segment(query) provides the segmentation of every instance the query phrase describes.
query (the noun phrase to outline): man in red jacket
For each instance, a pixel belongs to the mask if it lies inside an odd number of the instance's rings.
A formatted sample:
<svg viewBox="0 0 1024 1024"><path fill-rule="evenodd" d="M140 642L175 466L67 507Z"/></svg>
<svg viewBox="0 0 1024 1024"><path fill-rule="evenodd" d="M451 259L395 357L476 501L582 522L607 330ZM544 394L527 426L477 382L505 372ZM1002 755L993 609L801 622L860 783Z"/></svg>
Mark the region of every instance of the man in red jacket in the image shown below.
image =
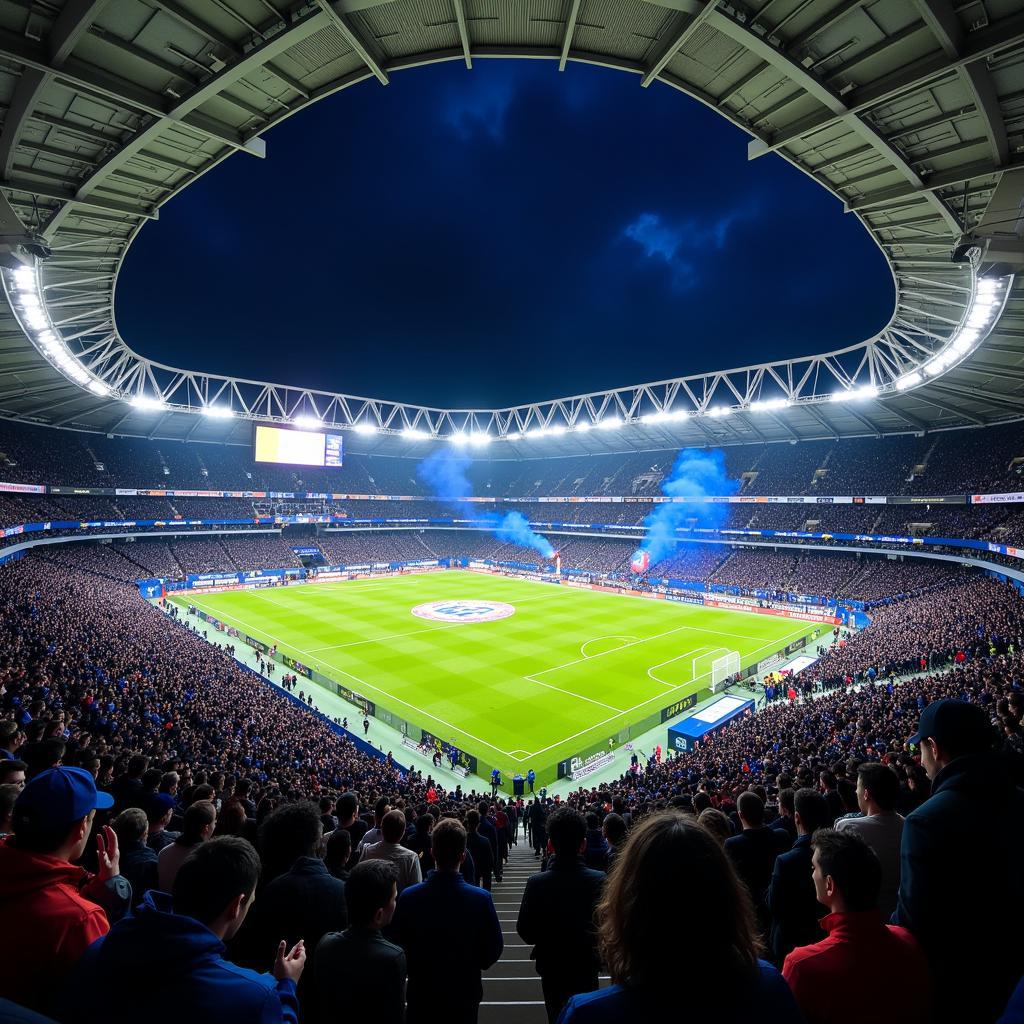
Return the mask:
<svg viewBox="0 0 1024 1024"><path fill-rule="evenodd" d="M19 955L0 958L0 992L16 1002L34 1009L44 1010L79 957L93 941L109 932L108 916L95 899L108 880L118 875L119 863L116 835L106 826L97 835L99 874L94 876L76 864L84 852L96 809L112 807L113 797L97 790L92 776L82 769L59 767L42 772L28 783L16 801L13 813L13 835L0 844L0 919L8 922Z"/></svg>
<svg viewBox="0 0 1024 1024"><path fill-rule="evenodd" d="M885 925L877 906L882 878L881 864L869 846L856 834L820 828L813 835L813 878L818 901L831 911L818 922L828 936L822 941L794 949L785 959L783 973L808 1024L861 1024L869 1019L873 1024L925 1024L930 1020L931 984L925 955L910 932L900 926Z"/></svg>

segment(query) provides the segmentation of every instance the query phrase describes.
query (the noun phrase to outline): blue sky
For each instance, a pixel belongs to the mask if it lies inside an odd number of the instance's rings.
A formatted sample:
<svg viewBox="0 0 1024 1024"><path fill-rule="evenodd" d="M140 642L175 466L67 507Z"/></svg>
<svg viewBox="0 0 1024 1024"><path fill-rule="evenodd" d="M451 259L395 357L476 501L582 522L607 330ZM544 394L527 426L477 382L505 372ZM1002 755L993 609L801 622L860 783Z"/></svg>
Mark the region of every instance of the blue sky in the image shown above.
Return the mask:
<svg viewBox="0 0 1024 1024"><path fill-rule="evenodd" d="M861 225L818 185L777 157L746 161L746 136L696 102L659 83L643 91L636 76L573 64L561 75L552 61L477 61L471 72L455 62L397 73L386 88L370 81L329 98L267 133L267 159L233 156L163 208L133 243L118 283L116 312L123 335L143 354L191 368L428 404L459 406L504 405L824 350L861 340L886 323L894 300L888 267Z"/></svg>

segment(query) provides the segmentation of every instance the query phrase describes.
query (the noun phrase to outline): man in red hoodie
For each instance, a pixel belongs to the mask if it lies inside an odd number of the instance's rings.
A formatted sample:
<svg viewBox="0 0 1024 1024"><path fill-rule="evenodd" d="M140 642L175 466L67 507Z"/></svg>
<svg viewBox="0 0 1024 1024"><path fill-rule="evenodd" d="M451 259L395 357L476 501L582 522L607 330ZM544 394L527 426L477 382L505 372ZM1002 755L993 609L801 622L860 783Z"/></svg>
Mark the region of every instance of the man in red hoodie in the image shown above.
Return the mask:
<svg viewBox="0 0 1024 1024"><path fill-rule="evenodd" d="M19 1004L44 1011L73 965L92 942L109 931L108 916L97 900L104 899L106 883L118 875L119 861L116 834L106 825L97 835L99 873L94 876L76 864L84 852L96 810L112 807L113 797L97 790L92 776L82 769L59 767L42 772L27 784L16 801L13 813L13 835L0 844L0 919L16 925L18 956L0 957L0 992Z"/></svg>
<svg viewBox="0 0 1024 1024"><path fill-rule="evenodd" d="M877 903L882 881L882 868L875 853L856 833L819 828L811 838L813 875L817 900L831 911L818 922L828 936L822 941L794 949L785 959L783 973L808 1024L861 1024L869 1019L874 1024L926 1024L931 1018L931 981L923 951L907 928L884 924Z"/></svg>

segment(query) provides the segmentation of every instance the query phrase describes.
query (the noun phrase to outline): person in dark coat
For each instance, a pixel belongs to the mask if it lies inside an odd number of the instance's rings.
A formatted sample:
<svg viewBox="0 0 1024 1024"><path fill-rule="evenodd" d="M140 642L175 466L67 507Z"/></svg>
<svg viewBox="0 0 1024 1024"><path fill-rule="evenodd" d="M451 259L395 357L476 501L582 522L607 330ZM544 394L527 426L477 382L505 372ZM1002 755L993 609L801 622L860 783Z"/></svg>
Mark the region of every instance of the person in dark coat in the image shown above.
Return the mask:
<svg viewBox="0 0 1024 1024"><path fill-rule="evenodd" d="M499 842L497 830L494 822L489 816L489 804L485 801L479 801L478 810L480 818L478 833L491 844L494 876L498 882L502 882L502 862L499 856Z"/></svg>
<svg viewBox="0 0 1024 1024"><path fill-rule="evenodd" d="M147 891L158 888L157 853L147 845L148 818L145 812L139 808L128 808L120 813L113 822L112 827L117 835L120 854L120 874L130 882L132 892L131 903L132 908L138 907Z"/></svg>
<svg viewBox="0 0 1024 1024"><path fill-rule="evenodd" d="M535 945L531 955L541 979L549 1022L553 1024L571 995L597 990L600 961L596 944L595 910L605 881L605 873L587 867L582 855L587 846L587 829L583 816L568 806L554 811L548 821L549 844L555 854L548 870L533 875L527 881L517 921L517 932L525 943Z"/></svg>
<svg viewBox="0 0 1024 1024"><path fill-rule="evenodd" d="M476 1024L482 993L481 973L495 963L503 950L502 930L489 892L466 883L459 870L466 850L466 832L458 820L443 818L432 832L432 847L436 868L425 880L402 891L391 926L391 938L404 949L408 965L407 1024Z"/></svg>
<svg viewBox="0 0 1024 1024"><path fill-rule="evenodd" d="M770 917L769 948L773 962L780 967L788 953L794 948L813 944L826 937L818 922L829 910L817 902L813 877L811 839L816 829L831 825L831 811L823 794L809 788L796 791L794 819L798 835L792 849L778 856L766 897Z"/></svg>
<svg viewBox="0 0 1024 1024"><path fill-rule="evenodd" d="M472 856L474 867L474 873L473 884L490 891L492 887L492 875L494 867L494 861L490 843L479 832L481 821L479 812L471 808L466 814L467 850Z"/></svg>
<svg viewBox="0 0 1024 1024"><path fill-rule="evenodd" d="M1001 755L994 751L995 735L987 712L979 705L948 699L933 702L922 712L917 733L908 741L920 747L921 762L932 783L932 796L906 818L902 834L900 886L893 923L908 928L922 946L936 986L936 1022L970 1021L983 1024L996 1020L1024 971L1024 943L1006 930L1024 917L1024 791L1016 787Z"/></svg>
<svg viewBox="0 0 1024 1024"><path fill-rule="evenodd" d="M232 948L232 958L254 969L265 969L271 962L282 938L290 948L301 940L312 951L325 933L344 929L348 922L345 900L345 883L331 875L317 851L321 844L322 830L319 808L313 802L281 805L265 819L261 831L261 854L264 865L264 875L271 874L271 879L259 892L252 909ZM311 983L308 978L299 983L299 999L304 1002L306 986ZM273 865L287 865L287 870L273 878Z"/></svg>
<svg viewBox="0 0 1024 1024"><path fill-rule="evenodd" d="M532 845L536 857L540 857L547 845L546 821L547 815L547 809L542 798L538 798L531 804L529 815Z"/></svg>
<svg viewBox="0 0 1024 1024"><path fill-rule="evenodd" d="M311 993L313 1010L306 1018L317 1024L337 1024L342 1007L347 1020L372 1022L376 1024L403 1024L405 1013L406 959L402 948L382 938L381 931L392 920L397 900L397 870L391 861L372 859L358 864L350 874L345 889L349 927L343 932L329 932L320 941L313 956Z"/></svg>
<svg viewBox="0 0 1024 1024"><path fill-rule="evenodd" d="M753 902L762 933L767 935L769 920L765 897L772 875L776 857L788 848L788 836L783 832L769 828L763 824L764 806L758 795L750 791L741 793L737 801L737 812L742 829L741 834L726 839L724 847L740 878L745 884Z"/></svg>
<svg viewBox="0 0 1024 1024"><path fill-rule="evenodd" d="M589 811L585 816L587 830L584 857L585 862L588 867L603 873L608 870L608 856L609 848L603 833L600 819L596 813Z"/></svg>

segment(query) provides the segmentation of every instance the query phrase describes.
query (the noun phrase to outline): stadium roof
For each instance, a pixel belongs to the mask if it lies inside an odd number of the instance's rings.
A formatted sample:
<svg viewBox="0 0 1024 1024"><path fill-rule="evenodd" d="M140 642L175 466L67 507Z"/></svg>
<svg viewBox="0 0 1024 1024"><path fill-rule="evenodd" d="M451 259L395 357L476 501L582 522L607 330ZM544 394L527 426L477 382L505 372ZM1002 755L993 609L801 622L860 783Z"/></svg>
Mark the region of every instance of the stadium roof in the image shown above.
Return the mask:
<svg viewBox="0 0 1024 1024"><path fill-rule="evenodd" d="M52 253L29 276L2 275L11 303L0 310L0 415L55 426L165 438L249 442L252 419L364 426L350 441L354 450L401 454L430 448L426 437L461 435L467 444L500 437L487 454L520 456L889 433L981 425L1024 416L1024 295L1018 286L985 291L978 275L1013 246L1024 182L1024 13L1018 0L756 0L313 0L292 5L276 0L0 0L0 190L11 206L0 212L0 248L22 257L44 244ZM113 321L113 292L126 247L165 201L225 158L257 159L265 154L267 129L304 106L350 85L386 86L393 74L427 62L516 56L591 63L633 73L643 88L658 80L693 97L750 134L749 158L777 152L838 197L871 234L890 262L898 290L893 320L878 336L838 352L822 337L819 355L500 410L441 410L223 377L158 365L133 352ZM952 263L951 251L965 232L979 238L972 262Z"/></svg>

